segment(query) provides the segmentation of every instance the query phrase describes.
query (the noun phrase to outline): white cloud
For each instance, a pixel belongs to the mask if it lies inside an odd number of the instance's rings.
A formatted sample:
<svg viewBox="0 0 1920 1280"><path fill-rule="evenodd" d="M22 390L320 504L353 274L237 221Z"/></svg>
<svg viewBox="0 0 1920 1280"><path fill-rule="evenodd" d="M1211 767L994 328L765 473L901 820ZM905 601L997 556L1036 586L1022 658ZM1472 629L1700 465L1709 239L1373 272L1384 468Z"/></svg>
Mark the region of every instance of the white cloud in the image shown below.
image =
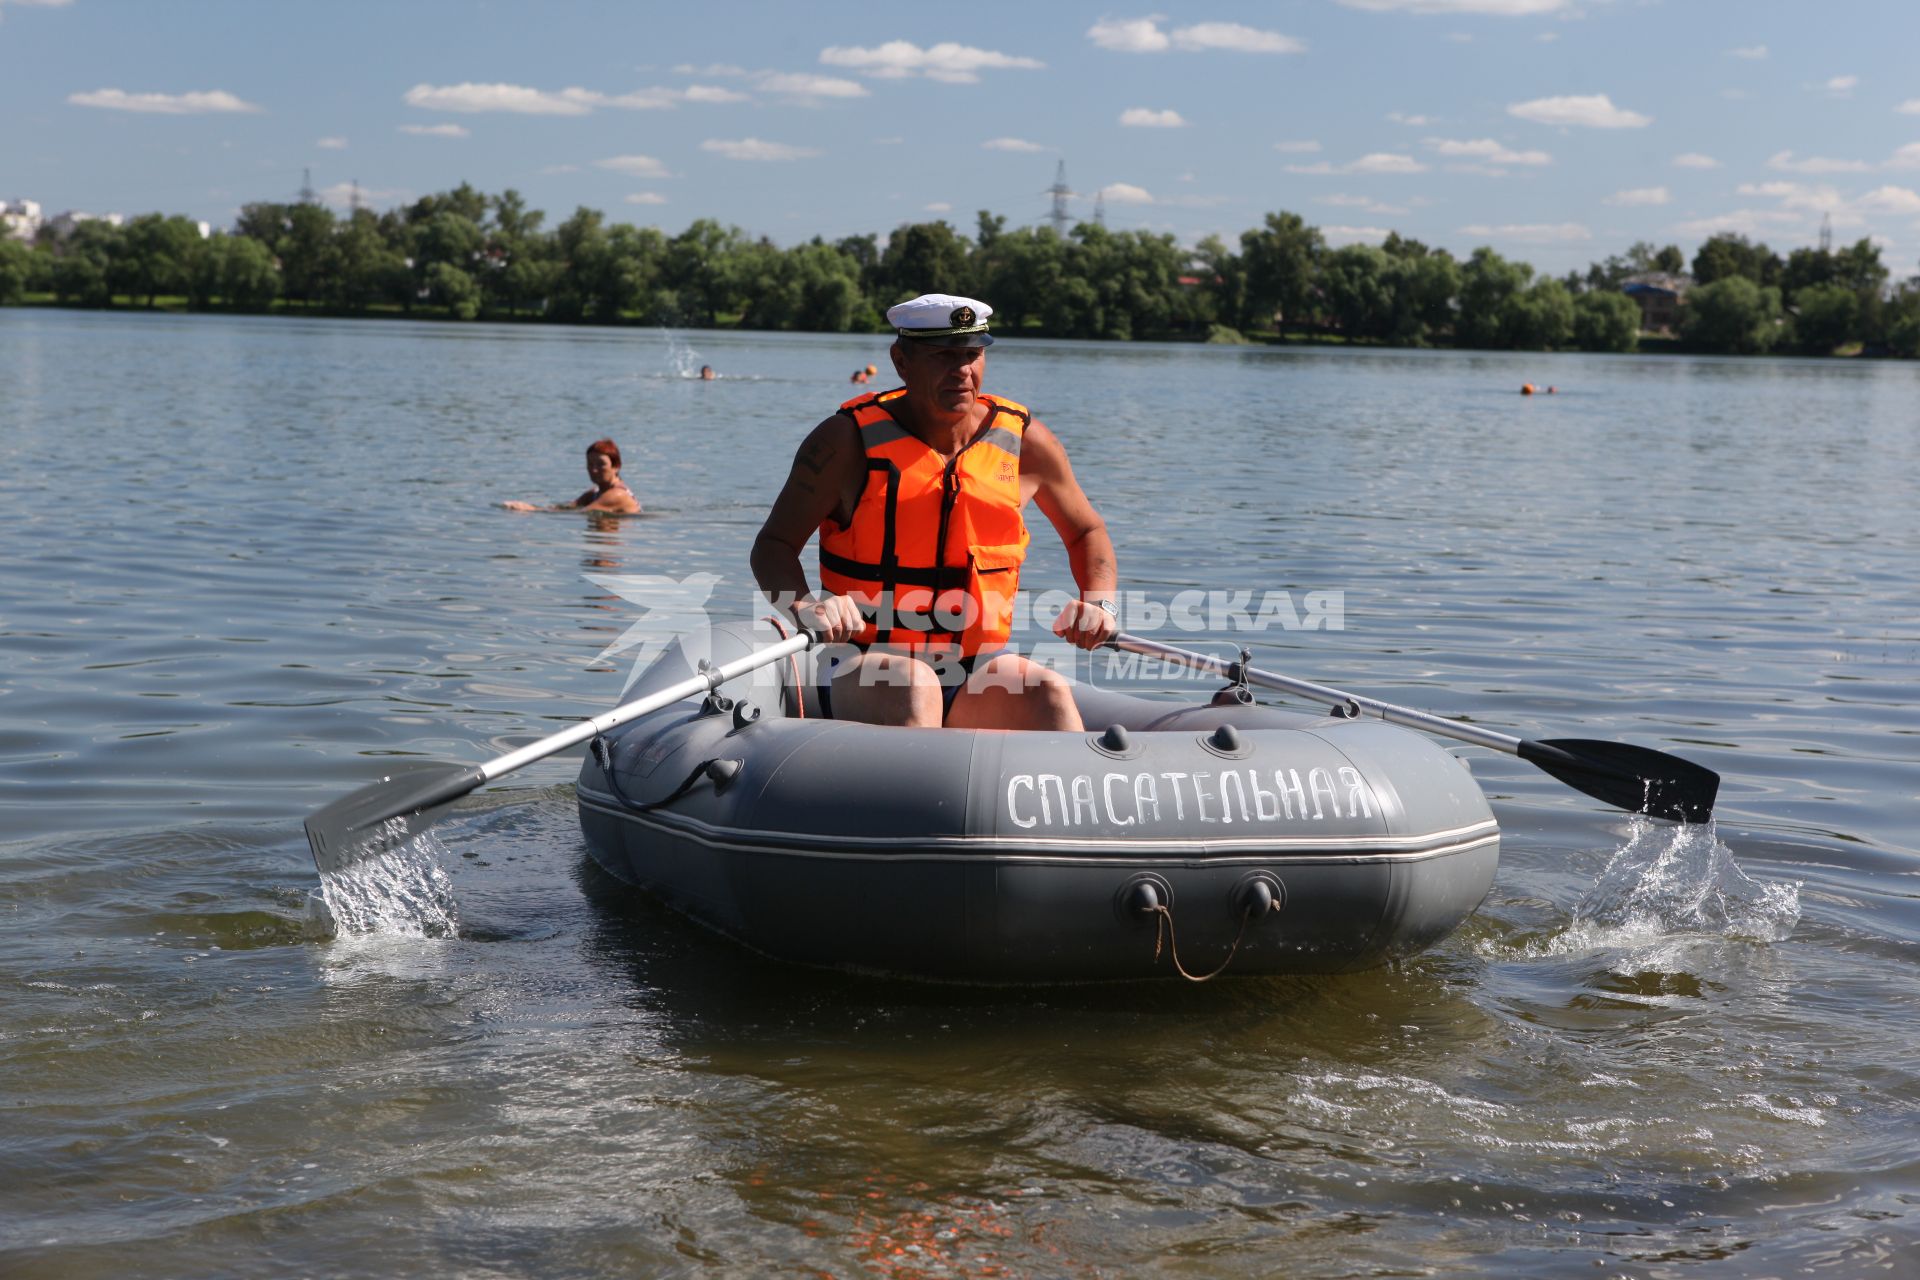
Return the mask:
<svg viewBox="0 0 1920 1280"><path fill-rule="evenodd" d="M1770 157L1766 163L1768 168L1779 171L1807 174L1825 174L1859 172L1866 171L1872 167L1863 161L1818 157L1795 158L1792 152L1783 150Z"/></svg>
<svg viewBox="0 0 1920 1280"><path fill-rule="evenodd" d="M1611 206L1630 207L1661 206L1670 202L1671 196L1669 190L1665 186L1625 189L1616 192L1603 202Z"/></svg>
<svg viewBox="0 0 1920 1280"><path fill-rule="evenodd" d="M981 143L983 149L1020 153L1038 153L1048 151L1047 147L1024 139L1009 137L999 137Z"/></svg>
<svg viewBox="0 0 1920 1280"><path fill-rule="evenodd" d="M1370 175L1401 175L1428 172L1428 167L1409 155L1386 153L1370 153L1344 165L1336 166L1324 161L1309 165L1286 165L1287 172L1307 175L1359 174Z"/></svg>
<svg viewBox="0 0 1920 1280"><path fill-rule="evenodd" d="M1548 97L1510 105L1506 108L1509 114L1542 124L1599 128L1625 128L1644 127L1652 122L1652 118L1614 105L1607 94Z"/></svg>
<svg viewBox="0 0 1920 1280"><path fill-rule="evenodd" d="M938 201L929 203L923 206L924 212L941 213L947 213L952 211L953 206L948 202Z"/></svg>
<svg viewBox="0 0 1920 1280"><path fill-rule="evenodd" d="M766 92L801 99L849 99L871 96L864 86L853 80L810 73L785 73L768 72L755 75L755 86Z"/></svg>
<svg viewBox="0 0 1920 1280"><path fill-rule="evenodd" d="M461 125L448 123L433 125L409 124L398 126L398 131L413 136L463 138L470 136L470 131Z"/></svg>
<svg viewBox="0 0 1920 1280"><path fill-rule="evenodd" d="M356 200L362 208L374 203L382 203L406 197L409 193L402 189L365 188L351 182L340 182L319 190L314 194L321 203L334 208L347 209L354 207Z"/></svg>
<svg viewBox="0 0 1920 1280"><path fill-rule="evenodd" d="M596 167L635 177L658 178L672 176L660 160L646 155L633 154L606 158L594 162Z"/></svg>
<svg viewBox="0 0 1920 1280"><path fill-rule="evenodd" d="M706 104L729 104L750 101L749 95L719 86L699 85L692 85L681 91L685 101Z"/></svg>
<svg viewBox="0 0 1920 1280"><path fill-rule="evenodd" d="M1552 157L1546 152L1537 150L1515 151L1492 139L1460 140L1430 138L1425 140L1428 147L1444 158L1468 162L1467 167L1477 171L1498 175L1499 169L1488 166L1543 166L1552 163Z"/></svg>
<svg viewBox="0 0 1920 1280"><path fill-rule="evenodd" d="M1675 156L1670 163L1676 168L1695 169L1712 169L1720 167L1720 162L1710 156L1700 153L1684 153Z"/></svg>
<svg viewBox="0 0 1920 1280"><path fill-rule="evenodd" d="M1807 222L1804 214L1778 210L1740 210L1676 223L1671 230L1682 235L1708 236L1730 232L1757 237L1767 234L1770 228L1776 230L1784 225L1803 226Z"/></svg>
<svg viewBox="0 0 1920 1280"><path fill-rule="evenodd" d="M1338 0L1344 7L1379 12L1395 11L1422 14L1455 15L1479 15L1509 17L1533 16L1561 11L1569 7L1570 0Z"/></svg>
<svg viewBox="0 0 1920 1280"><path fill-rule="evenodd" d="M1157 19L1150 17L1134 19L1101 19L1085 32L1097 47L1111 51L1134 53L1165 52L1171 45L1170 37L1160 30Z"/></svg>
<svg viewBox="0 0 1920 1280"><path fill-rule="evenodd" d="M1738 47L1726 51L1727 55L1736 58L1751 60L1762 60L1768 58L1768 47L1764 44L1750 46Z"/></svg>
<svg viewBox="0 0 1920 1280"><path fill-rule="evenodd" d="M703 66L688 64L675 64L671 69L674 74L693 76L744 77L754 74L735 64L714 63Z"/></svg>
<svg viewBox="0 0 1920 1280"><path fill-rule="evenodd" d="M1831 94L1838 96L1848 96L1851 92L1860 83L1860 77L1853 75L1841 75L1830 78L1823 87Z"/></svg>
<svg viewBox="0 0 1920 1280"><path fill-rule="evenodd" d="M1409 212L1408 207L1385 204L1367 196L1339 193L1320 198L1318 202L1329 206L1355 208L1366 213L1378 215L1403 215Z"/></svg>
<svg viewBox="0 0 1920 1280"><path fill-rule="evenodd" d="M1085 33L1096 46L1110 51L1130 53L1159 53L1174 48L1191 52L1223 50L1252 53L1285 54L1304 52L1306 47L1300 40L1279 33L1230 22L1202 22L1165 32L1158 26L1162 18L1154 16L1134 19L1101 19Z"/></svg>
<svg viewBox="0 0 1920 1280"><path fill-rule="evenodd" d="M1338 246L1355 243L1378 243L1384 241L1391 233L1389 229L1369 226L1332 225L1319 228L1324 239L1331 245Z"/></svg>
<svg viewBox="0 0 1920 1280"><path fill-rule="evenodd" d="M1910 189L1888 185L1880 188L1860 198L1858 206L1872 211L1902 214L1920 214L1920 194Z"/></svg>
<svg viewBox="0 0 1920 1280"><path fill-rule="evenodd" d="M1920 115L1920 98L1913 98L1900 103L1895 109L1896 113L1911 115Z"/></svg>
<svg viewBox="0 0 1920 1280"><path fill-rule="evenodd" d="M1272 148L1279 152L1288 154L1317 153L1321 150L1321 145L1318 141L1306 140L1275 142Z"/></svg>
<svg viewBox="0 0 1920 1280"><path fill-rule="evenodd" d="M421 83L408 90L402 99L406 104L420 109L468 113L502 112L537 115L579 116L590 113L593 103L581 99L594 97L583 90L573 89L556 94L522 86L498 83L487 84L464 82L456 85L436 86Z"/></svg>
<svg viewBox="0 0 1920 1280"><path fill-rule="evenodd" d="M699 144L702 150L714 153L731 160L746 161L789 161L818 156L822 153L816 149L750 138L735 140L708 139Z"/></svg>
<svg viewBox="0 0 1920 1280"><path fill-rule="evenodd" d="M1774 181L1763 183L1742 183L1736 189L1736 195L1780 200L1783 208L1817 212L1831 211L1844 203L1837 189L1826 185L1811 186L1806 184L1786 181Z"/></svg>
<svg viewBox="0 0 1920 1280"><path fill-rule="evenodd" d="M1586 241L1592 238L1592 232L1584 225L1573 223L1556 224L1506 224L1494 226L1475 224L1460 227L1460 233L1464 235L1538 244Z"/></svg>
<svg viewBox="0 0 1920 1280"><path fill-rule="evenodd" d="M189 92L180 94L128 93L119 89L108 88L94 91L70 94L67 101L75 105L140 113L178 115L236 113L257 113L264 109L223 90Z"/></svg>
<svg viewBox="0 0 1920 1280"><path fill-rule="evenodd" d="M624 198L625 203L634 205L653 206L664 205L668 203L667 198L658 193L649 191L628 194Z"/></svg>
<svg viewBox="0 0 1920 1280"><path fill-rule="evenodd" d="M1101 188L1098 194L1110 202L1118 204L1155 204L1153 196L1146 190L1138 186L1126 183L1113 183Z"/></svg>
<svg viewBox="0 0 1920 1280"><path fill-rule="evenodd" d="M1899 169L1912 168L1920 168L1920 142L1906 144L1896 150L1886 163L1886 167Z"/></svg>
<svg viewBox="0 0 1920 1280"><path fill-rule="evenodd" d="M615 95L578 87L549 91L513 84L469 82L448 86L416 85L402 97L406 104L420 109L462 113L503 113L557 116L582 116L602 107L632 110L669 110L688 102L708 104L748 101L747 95L723 87L697 85L682 89L653 86Z"/></svg>
<svg viewBox="0 0 1920 1280"><path fill-rule="evenodd" d="M819 59L823 64L849 67L880 78L899 78L918 75L949 83L976 83L980 71L1008 69L1035 70L1044 68L1045 64L1037 59L945 42L924 49L905 40L895 40L870 48L833 46L823 50Z"/></svg>
<svg viewBox="0 0 1920 1280"><path fill-rule="evenodd" d="M1142 107L1126 109L1119 118L1119 124L1128 127L1153 128L1172 128L1185 127L1188 122L1173 109L1157 110Z"/></svg>
<svg viewBox="0 0 1920 1280"><path fill-rule="evenodd" d="M1280 33L1254 28L1231 22L1203 22L1174 30L1171 36L1176 47L1190 51L1224 50L1250 53L1287 54L1304 52L1306 47L1303 42Z"/></svg>
<svg viewBox="0 0 1920 1280"><path fill-rule="evenodd" d="M1395 111L1388 113L1386 118L1391 122L1414 127L1425 127L1436 122L1435 118L1421 114L1407 114Z"/></svg>
<svg viewBox="0 0 1920 1280"><path fill-rule="evenodd" d="M344 150L348 148L348 141L345 137L337 136L329 136L317 139L315 146L320 149L333 150Z"/></svg>

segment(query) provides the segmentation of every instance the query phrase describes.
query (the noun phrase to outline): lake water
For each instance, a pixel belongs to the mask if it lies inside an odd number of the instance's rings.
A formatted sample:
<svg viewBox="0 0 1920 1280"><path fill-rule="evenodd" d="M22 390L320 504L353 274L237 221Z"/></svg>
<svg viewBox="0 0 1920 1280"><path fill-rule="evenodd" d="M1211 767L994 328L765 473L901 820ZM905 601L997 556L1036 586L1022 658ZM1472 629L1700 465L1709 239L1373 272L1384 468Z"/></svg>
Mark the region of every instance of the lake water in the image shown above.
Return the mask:
<svg viewBox="0 0 1920 1280"><path fill-rule="evenodd" d="M1910 364L1002 343L991 353L988 387L1027 403L1060 434L1112 527L1129 589L1343 591L1345 628L1253 636L1263 666L1526 736L1613 738L1684 753L1725 775L1715 829L1637 825L1515 759L1463 746L1506 832L1496 890L1453 938L1399 967L1348 977L1007 992L923 987L788 970L755 959L603 881L584 857L567 760L542 761L470 800L437 834L461 929L450 939L331 929L299 821L401 756L476 761L617 702L632 654L605 656L642 610L590 577L715 574L714 612L747 616L747 547L802 432L848 395L847 372L886 359L879 339L6 311L0 316L0 1272L8 1276L1040 1275L1858 1276L1920 1272L1920 975L1920 369ZM620 441L645 519L506 513L502 498L569 499L585 485L580 450L602 434ZM1030 586L1064 585L1065 559L1042 526Z"/></svg>

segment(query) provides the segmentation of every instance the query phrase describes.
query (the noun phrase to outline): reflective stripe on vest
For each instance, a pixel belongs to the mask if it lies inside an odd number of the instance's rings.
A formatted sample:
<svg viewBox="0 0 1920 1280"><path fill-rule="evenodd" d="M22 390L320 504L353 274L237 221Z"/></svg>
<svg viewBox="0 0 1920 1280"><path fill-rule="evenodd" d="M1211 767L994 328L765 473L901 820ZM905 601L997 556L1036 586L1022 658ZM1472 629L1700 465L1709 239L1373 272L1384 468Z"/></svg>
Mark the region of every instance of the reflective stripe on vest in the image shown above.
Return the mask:
<svg viewBox="0 0 1920 1280"><path fill-rule="evenodd" d="M847 526L830 519L819 530L821 585L826 592L853 596L867 621L855 643L955 650L968 657L1005 646L1010 634L1014 602L1029 535L1021 515L1019 453L1030 414L1022 405L983 394L989 415L969 443L950 462L898 424L886 406L906 393L902 389L854 398L840 407L858 426L868 468L866 482Z"/></svg>

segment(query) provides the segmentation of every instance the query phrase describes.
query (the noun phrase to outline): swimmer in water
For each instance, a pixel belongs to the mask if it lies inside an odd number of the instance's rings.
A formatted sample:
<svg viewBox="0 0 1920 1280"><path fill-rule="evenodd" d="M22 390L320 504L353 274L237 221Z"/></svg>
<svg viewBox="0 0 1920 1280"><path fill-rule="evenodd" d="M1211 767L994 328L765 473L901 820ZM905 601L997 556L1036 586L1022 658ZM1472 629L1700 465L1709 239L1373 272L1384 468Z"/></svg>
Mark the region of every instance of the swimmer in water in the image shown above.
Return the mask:
<svg viewBox="0 0 1920 1280"><path fill-rule="evenodd" d="M577 510L622 514L639 514L642 509L640 503L620 476L621 457L618 445L610 439L600 439L588 446L586 453L586 468L594 487L571 502L543 507L523 501L508 501L502 504L506 509L518 511L557 510Z"/></svg>
<svg viewBox="0 0 1920 1280"><path fill-rule="evenodd" d="M698 373L701 380L714 380L717 376L711 366L707 365L703 365Z"/></svg>

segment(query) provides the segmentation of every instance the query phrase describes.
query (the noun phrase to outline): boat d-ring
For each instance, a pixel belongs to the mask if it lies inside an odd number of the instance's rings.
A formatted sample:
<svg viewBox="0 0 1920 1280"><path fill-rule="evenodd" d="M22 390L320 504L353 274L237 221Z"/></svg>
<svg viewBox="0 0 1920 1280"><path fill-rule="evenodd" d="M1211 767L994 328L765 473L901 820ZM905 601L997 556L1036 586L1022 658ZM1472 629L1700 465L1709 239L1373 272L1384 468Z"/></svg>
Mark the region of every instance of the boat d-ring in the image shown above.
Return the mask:
<svg viewBox="0 0 1920 1280"><path fill-rule="evenodd" d="M1284 908L1286 897L1284 883L1270 871L1255 871L1242 876L1227 895L1230 913L1235 920L1245 919L1255 924L1278 913Z"/></svg>
<svg viewBox="0 0 1920 1280"><path fill-rule="evenodd" d="M1161 876L1155 873L1139 873L1126 880L1115 893L1114 906L1116 917L1125 923L1137 923L1153 920L1163 908L1172 906L1173 894L1170 884Z"/></svg>

